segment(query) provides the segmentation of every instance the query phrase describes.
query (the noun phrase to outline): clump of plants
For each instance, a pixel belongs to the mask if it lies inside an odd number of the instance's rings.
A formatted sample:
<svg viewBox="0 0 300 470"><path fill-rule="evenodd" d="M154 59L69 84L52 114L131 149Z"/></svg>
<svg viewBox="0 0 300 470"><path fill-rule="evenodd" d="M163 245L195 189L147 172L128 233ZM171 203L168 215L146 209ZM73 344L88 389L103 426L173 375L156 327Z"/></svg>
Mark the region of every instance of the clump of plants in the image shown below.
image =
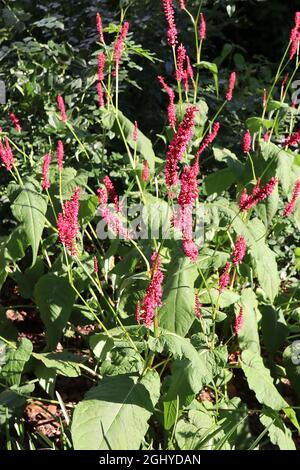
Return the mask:
<svg viewBox="0 0 300 470"><path fill-rule="evenodd" d="M125 449L236 450L277 448L295 450L299 442L299 417L300 377L298 339L300 334L299 299L299 252L297 232L300 222L299 114L297 96L289 97L299 67L300 13L296 14L287 48L271 85L262 90L260 116L249 116L240 132L240 142L233 141L229 148L222 146L223 125L226 121L226 141L231 141L227 116L239 102L239 74L234 71L221 81L217 64L208 60L205 43L209 30L204 10L189 11L188 1L161 0L166 22L162 29L173 65L171 74L158 75L156 85L161 88L165 125L163 131L152 140L142 132L144 123L130 120L120 105L124 82L130 83L136 54L156 64L157 58L136 43L126 18L126 8L121 10L120 24L107 24L104 16L96 14L97 52L89 65L94 73L79 101L73 94L66 99L58 90L56 103L44 110L48 119L42 151L28 143L29 137L14 108L8 116L14 129L1 128L0 155L5 182L2 199L6 212L0 248L0 284L2 288L0 327L0 413L1 439L7 449L35 448L112 450ZM187 49L180 39L179 21L185 14L194 34L194 46ZM36 418L39 412L51 417L52 427L47 427ZM93 106L91 118L80 119L81 107ZM84 96L93 92L92 105ZM208 161L214 160L212 172Z"/></svg>

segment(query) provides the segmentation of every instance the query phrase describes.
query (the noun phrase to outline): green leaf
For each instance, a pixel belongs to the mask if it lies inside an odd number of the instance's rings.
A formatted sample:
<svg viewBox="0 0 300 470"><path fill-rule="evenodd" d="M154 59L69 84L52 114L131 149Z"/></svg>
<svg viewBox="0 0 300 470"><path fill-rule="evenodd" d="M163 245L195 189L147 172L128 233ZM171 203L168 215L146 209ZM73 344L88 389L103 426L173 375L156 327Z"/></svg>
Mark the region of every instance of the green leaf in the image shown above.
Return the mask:
<svg viewBox="0 0 300 470"><path fill-rule="evenodd" d="M217 97L219 96L218 76L218 67L216 63L213 63L205 61L202 61L198 63L194 66L200 69L204 69L208 70L212 73L214 78L216 91Z"/></svg>
<svg viewBox="0 0 300 470"><path fill-rule="evenodd" d="M22 371L23 373L24 366L29 359L31 355L33 347L31 342L26 338L22 338L17 348L16 349L7 345L5 353L5 363L0 370L0 377L2 377L9 386L14 385L19 386L21 381Z"/></svg>
<svg viewBox="0 0 300 470"><path fill-rule="evenodd" d="M260 355L253 351L249 350L242 351L241 360L241 365L246 377L250 389L254 391L258 401L266 406L275 410L281 410L288 407L287 402L282 397L275 386L269 370L266 368Z"/></svg>
<svg viewBox="0 0 300 470"><path fill-rule="evenodd" d="M32 356L39 361L41 361L47 368L52 369L58 374L63 376L70 377L77 377L81 375L80 366L81 363L84 362L84 358L80 356L77 356L67 351L64 351L59 353L44 353L46 354L33 353Z"/></svg>
<svg viewBox="0 0 300 470"><path fill-rule="evenodd" d="M164 285L163 306L159 311L159 323L161 327L171 332L174 332L184 337L188 332L195 319L195 302L194 283L198 274L196 264L192 264L187 257L176 254L172 258L166 277L166 280Z"/></svg>
<svg viewBox="0 0 300 470"><path fill-rule="evenodd" d="M268 429L268 434L272 443L273 444L278 446L280 450L296 450L296 448L292 438L291 430L286 427L279 413L268 409L263 409L263 415L260 416L260 420L263 425Z"/></svg>
<svg viewBox="0 0 300 470"><path fill-rule="evenodd" d="M276 175L279 179L280 183L285 194L287 194L291 186L292 182L293 175L291 170L293 163L293 159L290 154L283 149L274 144L270 142L269 143L262 141L260 143L261 151L262 155L265 160L273 159L274 163L276 167Z"/></svg>
<svg viewBox="0 0 300 470"><path fill-rule="evenodd" d="M273 302L279 291L280 281L275 253L267 246L265 239L266 229L262 222L257 218L249 221L248 226L250 231L255 239L256 243L249 248L255 260L257 275L260 285L269 299Z"/></svg>
<svg viewBox="0 0 300 470"><path fill-rule="evenodd" d="M163 400L164 412L164 427L167 431L172 427L181 413L183 407L188 405L194 399L194 393L190 385L189 375L190 371L189 362L188 360L175 360L172 365L172 373L169 382L169 387L166 395Z"/></svg>
<svg viewBox="0 0 300 470"><path fill-rule="evenodd" d="M35 186L31 183L27 183L12 205L12 211L17 220L23 224L23 227L27 237L28 241L32 248L32 253L33 257L32 261L32 265L35 264L41 238L45 224L45 216L47 208L47 198L36 191Z"/></svg>
<svg viewBox="0 0 300 470"><path fill-rule="evenodd" d="M271 306L267 305L262 305L260 309L262 314L262 318L261 325L262 329L263 341L267 349L269 354L274 355L284 343L289 333L282 310L277 310Z"/></svg>
<svg viewBox="0 0 300 470"><path fill-rule="evenodd" d="M47 347L54 350L69 319L75 299L75 295L74 291L66 278L56 276L55 274L50 273L41 277L34 289L34 294L35 300L40 312L41 318L47 329Z"/></svg>
<svg viewBox="0 0 300 470"><path fill-rule="evenodd" d="M243 290L241 296L241 303L243 308L244 316L244 320L243 325L238 334L239 344L242 350L250 350L259 354L260 350L260 344L258 331L257 316L257 310L258 306L256 297L252 289L248 288ZM237 310L239 310L239 306L237 306Z"/></svg>
<svg viewBox="0 0 300 470"><path fill-rule="evenodd" d="M107 353L112 349L114 345L114 341L112 337L110 337L106 334L102 333L97 333L90 336L89 337L89 344L92 351L95 356L99 361L103 361L106 357Z"/></svg>
<svg viewBox="0 0 300 470"><path fill-rule="evenodd" d="M17 229L13 230L7 239L1 244L0 253L0 288L2 287L7 277L7 275L10 270L8 265L13 261L15 262L21 259L25 256L25 249L27 248L28 244L27 238L22 227L18 227Z"/></svg>
<svg viewBox="0 0 300 470"><path fill-rule="evenodd" d="M152 414L159 397L160 382L158 374L154 371L148 371L140 381L137 377L132 377L125 375L106 377L101 381L99 386L91 389L85 396L84 400L77 405L74 412L71 432L75 450L138 450L148 427L148 420Z"/></svg>
<svg viewBox="0 0 300 470"><path fill-rule="evenodd" d="M210 174L204 179L205 191L208 196L215 193L220 195L224 191L230 188L235 181L236 181L236 177L232 171L228 168L225 168L214 172Z"/></svg>
<svg viewBox="0 0 300 470"><path fill-rule="evenodd" d="M268 129L272 127L273 125L273 121L256 117L251 117L246 120L246 127L250 130L251 134L255 134L254 133L259 131L261 127L264 128Z"/></svg>

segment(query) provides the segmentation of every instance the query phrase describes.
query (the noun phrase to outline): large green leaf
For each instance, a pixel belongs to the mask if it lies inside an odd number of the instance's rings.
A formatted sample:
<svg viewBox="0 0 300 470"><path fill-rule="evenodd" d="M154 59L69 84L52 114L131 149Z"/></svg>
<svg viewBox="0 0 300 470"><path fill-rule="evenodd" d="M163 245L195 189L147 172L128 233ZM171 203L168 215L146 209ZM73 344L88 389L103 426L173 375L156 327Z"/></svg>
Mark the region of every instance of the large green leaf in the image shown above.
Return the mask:
<svg viewBox="0 0 300 470"><path fill-rule="evenodd" d="M35 300L40 312L41 318L47 329L47 346L50 350L55 348L61 336L64 327L69 319L75 299L75 294L67 279L50 273L41 277L34 289L34 294Z"/></svg>
<svg viewBox="0 0 300 470"><path fill-rule="evenodd" d="M28 241L32 248L32 254L33 256L32 265L36 264L35 263L41 238L45 224L45 216L47 208L47 198L39 193L37 191L35 187L32 183L27 183L15 200L12 206L12 211L17 220L23 224L23 227L27 237Z"/></svg>
<svg viewBox="0 0 300 470"><path fill-rule="evenodd" d="M275 253L269 248L265 241L266 230L264 224L259 219L255 218L250 221L248 225L256 243L250 247L251 253L255 259L257 275L260 285L269 299L273 302L279 291L280 281Z"/></svg>
<svg viewBox="0 0 300 470"><path fill-rule="evenodd" d="M198 274L196 266L190 262L187 257L176 254L172 258L164 286L163 305L159 312L159 325L169 331L174 332L182 336L186 335L195 319L195 302L194 283Z"/></svg>
<svg viewBox="0 0 300 470"><path fill-rule="evenodd" d="M259 353L260 351L260 346L258 330L257 317L257 300L255 295L252 289L248 288L243 290L241 296L241 304L243 308L244 317L244 321L242 327L238 333L239 343L242 350L246 350L247 349Z"/></svg>
<svg viewBox="0 0 300 470"><path fill-rule="evenodd" d="M24 366L29 359L31 355L33 347L31 342L26 338L22 338L17 348L16 349L7 345L5 352L5 363L0 370L0 376L9 386L14 385L19 386L21 381L21 377L24 367Z"/></svg>
<svg viewBox="0 0 300 470"><path fill-rule="evenodd" d="M291 430L286 427L281 417L278 412L269 409L263 411L264 414L260 416L260 420L263 425L268 429L268 433L272 444L277 445L280 450L296 450L296 448L292 436Z"/></svg>
<svg viewBox="0 0 300 470"><path fill-rule="evenodd" d="M267 143L261 140L260 144L262 155L265 160L273 159L276 169L276 174L279 179L280 183L285 194L287 194L290 188L292 181L293 176L291 170L293 163L293 159L290 154L283 149L278 147L274 144L270 142Z"/></svg>
<svg viewBox="0 0 300 470"><path fill-rule="evenodd" d="M81 356L77 356L67 351L65 351L58 353L44 353L46 354L34 353L32 354L34 358L43 363L47 368L52 369L58 374L68 377L77 377L81 375L80 364L85 361Z"/></svg>
<svg viewBox="0 0 300 470"><path fill-rule="evenodd" d="M281 410L288 407L287 402L282 397L275 386L269 370L266 368L260 355L252 350L246 350L242 352L241 361L242 368L245 374L250 389L254 391L258 401L268 407L274 410Z"/></svg>
<svg viewBox="0 0 300 470"><path fill-rule="evenodd" d="M140 380L136 377L131 377L127 375L122 375L106 377L101 381L100 385L90 390L86 395L83 401L76 406L73 417L72 428L72 437L75 450L138 450L148 427L148 420L152 414L159 397L160 382L158 374L154 371L150 371Z"/></svg>

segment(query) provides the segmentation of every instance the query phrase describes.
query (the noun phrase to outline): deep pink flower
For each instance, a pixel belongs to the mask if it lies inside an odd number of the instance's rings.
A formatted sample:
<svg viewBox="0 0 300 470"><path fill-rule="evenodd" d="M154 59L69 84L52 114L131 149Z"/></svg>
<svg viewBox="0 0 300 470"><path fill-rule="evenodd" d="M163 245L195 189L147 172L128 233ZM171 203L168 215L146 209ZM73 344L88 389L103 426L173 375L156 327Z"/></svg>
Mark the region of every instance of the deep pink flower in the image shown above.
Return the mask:
<svg viewBox="0 0 300 470"><path fill-rule="evenodd" d="M120 207L117 193L116 192L115 188L109 176L105 176L103 179L103 184L104 184L107 191L108 196L111 201L114 205L116 211L119 212L120 212Z"/></svg>
<svg viewBox="0 0 300 470"><path fill-rule="evenodd" d="M99 212L101 216L106 223L109 229L115 234L125 239L130 239L131 236L127 229L124 227L122 222L117 215L112 212L109 208L107 203L108 199L107 188L101 188L97 190L99 204L100 204L99 208Z"/></svg>
<svg viewBox="0 0 300 470"><path fill-rule="evenodd" d="M241 234L237 239L235 244L232 256L232 260L233 264L237 266L237 265L241 264L246 253L246 249L247 247L246 242L243 236Z"/></svg>
<svg viewBox="0 0 300 470"><path fill-rule="evenodd" d="M295 208L296 203L300 193L300 179L298 179L295 184L294 190L293 193L291 200L287 203L284 209L284 216L287 217L290 215L291 215Z"/></svg>
<svg viewBox="0 0 300 470"><path fill-rule="evenodd" d="M95 255L93 259L94 267L94 273L97 274L98 274L99 270L98 261L96 256Z"/></svg>
<svg viewBox="0 0 300 470"><path fill-rule="evenodd" d="M269 142L269 135L267 131L264 133L263 140L264 138L264 142Z"/></svg>
<svg viewBox="0 0 300 470"><path fill-rule="evenodd" d="M254 188L251 195L248 195L245 187L240 198L239 205L241 211L246 211L252 208L264 200L271 195L275 188L279 180L275 177L272 177L268 183L264 187L260 187L260 179L258 179Z"/></svg>
<svg viewBox="0 0 300 470"><path fill-rule="evenodd" d="M195 297L195 314L198 319L201 318L201 308L202 306L199 299L199 295L198 292L196 292Z"/></svg>
<svg viewBox="0 0 300 470"><path fill-rule="evenodd" d="M142 177L143 181L146 182L148 181L149 177L149 165L147 160L144 160L143 164Z"/></svg>
<svg viewBox="0 0 300 470"><path fill-rule="evenodd" d="M138 124L136 120L134 123L134 126L132 138L134 142L137 142L138 140L138 133L139 135Z"/></svg>
<svg viewBox="0 0 300 470"><path fill-rule="evenodd" d="M57 98L57 102L60 112L61 116L61 120L65 122L67 121L67 116L66 114L64 101L62 96L60 95L58 95Z"/></svg>
<svg viewBox="0 0 300 470"><path fill-rule="evenodd" d="M203 152L215 139L219 131L220 127L220 123L219 122L215 122L213 126L212 131L205 137L200 146L197 156L200 156Z"/></svg>
<svg viewBox="0 0 300 470"><path fill-rule="evenodd" d="M251 133L250 132L248 128L245 134L244 133L243 142L243 152L245 153L249 153L251 151L252 141Z"/></svg>
<svg viewBox="0 0 300 470"><path fill-rule="evenodd" d="M105 54L102 52L101 51L98 55L98 79L99 81L103 81L104 80L104 76L105 58Z"/></svg>
<svg viewBox="0 0 300 470"><path fill-rule="evenodd" d="M219 279L219 292L222 293L230 283L230 276L229 272L230 268L230 264L228 261L225 266L222 274Z"/></svg>
<svg viewBox="0 0 300 470"><path fill-rule="evenodd" d="M51 156L49 153L44 156L42 167L42 186L43 190L46 190L50 188L51 184L49 178L49 169L51 161Z"/></svg>
<svg viewBox="0 0 300 470"><path fill-rule="evenodd" d="M295 17L295 25L293 29L291 30L290 39L291 44L290 53L290 59L292 59L295 55L297 52L299 44L300 38L300 30L299 32L300 26L300 22L299 18L300 18L299 14L300 12L296 12Z"/></svg>
<svg viewBox="0 0 300 470"><path fill-rule="evenodd" d="M79 229L78 218L79 208L80 188L76 187L70 200L63 203L63 211L59 213L57 223L59 238L61 242L70 252L73 256L77 254L76 239L79 233Z"/></svg>
<svg viewBox="0 0 300 470"><path fill-rule="evenodd" d="M168 34L167 32L168 40L168 44L171 46L175 46L177 43L177 31L175 22L175 18L173 5L173 1L171 0L162 0L165 16L168 26Z"/></svg>
<svg viewBox="0 0 300 470"><path fill-rule="evenodd" d="M151 259L152 263L151 270L151 281L146 291L140 311L140 318L143 322L146 327L151 327L156 313L156 309L162 305L162 296L163 292L162 285L164 276L161 270L161 259L159 253L153 252Z"/></svg>
<svg viewBox="0 0 300 470"><path fill-rule="evenodd" d="M179 5L182 10L185 9L185 0L179 0Z"/></svg>
<svg viewBox="0 0 300 470"><path fill-rule="evenodd" d="M97 12L96 15L96 26L99 36L99 41L103 43L105 42L104 39L103 29L102 20L100 13Z"/></svg>
<svg viewBox="0 0 300 470"><path fill-rule="evenodd" d="M185 254L192 262L196 262L198 258L199 253L198 248L194 241L190 238L184 238L183 241L183 250Z"/></svg>
<svg viewBox="0 0 300 470"><path fill-rule="evenodd" d="M185 73L184 68L184 64L186 57L186 50L185 48L181 43L177 50L177 62L176 79L177 81L181 81L184 79Z"/></svg>
<svg viewBox="0 0 300 470"><path fill-rule="evenodd" d="M103 88L101 82L97 82L96 89L97 87L98 101L99 107L104 107L105 105L104 99Z"/></svg>
<svg viewBox="0 0 300 470"><path fill-rule="evenodd" d="M60 140L58 140L56 152L57 159L57 163L59 171L62 171L63 169L64 150L64 146L62 141Z"/></svg>
<svg viewBox="0 0 300 470"><path fill-rule="evenodd" d="M186 165L184 168L180 178L180 186L181 184L180 192L178 198L178 204L183 210L185 205L193 205L196 200L197 200L199 192L198 189L198 184L197 179L199 171L199 164L197 158L195 162L192 166Z"/></svg>
<svg viewBox="0 0 300 470"><path fill-rule="evenodd" d="M300 140L300 130L297 131L285 139L285 146L295 146L299 144Z"/></svg>
<svg viewBox="0 0 300 470"><path fill-rule="evenodd" d="M197 112L197 107L193 106L189 106L187 109L184 117L178 128L177 132L174 135L166 155L165 176L166 183L168 188L169 188L178 182L178 163L182 158L193 135L193 130L195 123L195 116Z"/></svg>
<svg viewBox="0 0 300 470"><path fill-rule="evenodd" d="M115 71L113 72L117 73L119 69L120 62L122 54L124 42L128 32L129 28L129 24L128 22L124 22L124 23L121 30L115 43L114 50L114 54L113 58L115 66Z"/></svg>
<svg viewBox="0 0 300 470"><path fill-rule="evenodd" d="M240 307L240 311L235 320L234 329L234 334L237 336L244 324L244 312L242 307Z"/></svg>
<svg viewBox="0 0 300 470"><path fill-rule="evenodd" d="M0 159L4 165L7 171L11 171L14 165L15 161L15 159L13 155L12 150L10 146L9 141L7 136L5 136L5 148L3 145L1 141L0 142Z"/></svg>
<svg viewBox="0 0 300 470"><path fill-rule="evenodd" d="M166 92L167 93L169 98L168 113L168 121L170 126L174 129L175 129L176 123L176 108L174 102L175 98L175 94L172 88L167 85L164 78L162 76L158 76L158 80L159 80L163 88Z"/></svg>
<svg viewBox="0 0 300 470"><path fill-rule="evenodd" d="M203 13L201 13L200 16L200 22L199 35L201 40L204 40L206 37L206 24Z"/></svg>
<svg viewBox="0 0 300 470"><path fill-rule="evenodd" d="M15 129L17 132L21 132L22 131L19 120L13 112L9 112L9 117L12 123L15 127Z"/></svg>
<svg viewBox="0 0 300 470"><path fill-rule="evenodd" d="M228 87L226 95L226 99L227 101L231 101L232 99L233 91L235 86L236 78L236 73L234 72L232 72L230 76Z"/></svg>

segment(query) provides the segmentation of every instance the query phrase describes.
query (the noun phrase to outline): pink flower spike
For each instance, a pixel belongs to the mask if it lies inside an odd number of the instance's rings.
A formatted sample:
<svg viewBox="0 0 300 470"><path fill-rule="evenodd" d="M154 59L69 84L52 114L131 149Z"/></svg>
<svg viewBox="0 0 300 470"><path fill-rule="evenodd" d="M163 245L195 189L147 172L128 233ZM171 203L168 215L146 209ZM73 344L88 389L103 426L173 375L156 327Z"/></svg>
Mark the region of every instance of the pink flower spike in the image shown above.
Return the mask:
<svg viewBox="0 0 300 470"><path fill-rule="evenodd" d="M264 187L260 187L260 179L258 179L254 188L251 195L248 195L246 189L244 189L240 198L239 205L241 211L246 211L252 208L264 200L271 195L275 188L278 183L278 179L276 177L272 177L268 183Z"/></svg>
<svg viewBox="0 0 300 470"><path fill-rule="evenodd" d="M290 59L293 59L297 52L299 47L300 35L300 30L299 32L300 26L300 12L296 12L295 17L295 25L290 34L290 45L291 43L290 52Z"/></svg>
<svg viewBox="0 0 300 470"><path fill-rule="evenodd" d="M120 212L120 208L119 203L118 196L116 192L115 188L109 176L105 176L103 179L103 184L104 184L107 191L108 196L113 203L115 207L116 212Z"/></svg>
<svg viewBox="0 0 300 470"><path fill-rule="evenodd" d="M243 152L245 153L249 153L251 151L252 141L251 133L250 132L248 128L245 134L244 133L243 144Z"/></svg>
<svg viewBox="0 0 300 470"><path fill-rule="evenodd" d="M173 5L173 1L171 0L162 0L163 7L168 27L168 31L167 35L168 39L168 44L171 46L176 46L177 42L177 35L178 35L176 26L175 22L175 18Z"/></svg>
<svg viewBox="0 0 300 470"><path fill-rule="evenodd" d="M246 253L246 242L243 236L241 234L237 239L235 244L234 249L232 256L232 261L235 266L236 266L242 263L243 260Z"/></svg>
<svg viewBox="0 0 300 470"><path fill-rule="evenodd" d="M296 203L299 197L300 191L300 179L298 179L295 184L295 185L292 197L290 201L290 202L287 203L284 209L284 217L286 217L290 216L293 212L295 208Z"/></svg>
<svg viewBox="0 0 300 470"><path fill-rule="evenodd" d="M219 290L220 294L224 291L229 284L230 282L230 276L229 272L230 268L230 264L228 261L225 266L222 274L219 279Z"/></svg>
<svg viewBox="0 0 300 470"><path fill-rule="evenodd" d="M131 236L128 230L124 227L122 222L120 218L114 213L110 210L107 203L108 201L108 194L106 188L101 188L97 190L99 204L100 204L99 208L99 212L101 217L105 221L107 226L114 234L119 236L122 238L129 240Z"/></svg>
<svg viewBox="0 0 300 470"><path fill-rule="evenodd" d="M95 255L93 259L94 267L94 273L97 274L98 274L99 270L98 261L96 256Z"/></svg>
<svg viewBox="0 0 300 470"><path fill-rule="evenodd" d="M202 41L203 40L206 38L206 24L203 13L201 13L200 15L200 19L199 36Z"/></svg>
<svg viewBox="0 0 300 470"><path fill-rule="evenodd" d="M100 108L105 107L104 97L103 90L101 82L97 82L96 89L97 87L98 103Z"/></svg>
<svg viewBox="0 0 300 470"><path fill-rule="evenodd" d="M176 184L178 180L178 163L182 158L186 150L189 143L193 136L193 129L195 125L195 117L198 110L196 106L189 106L187 109L184 117L178 128L177 132L174 135L166 155L165 176L166 183L168 188Z"/></svg>
<svg viewBox="0 0 300 470"><path fill-rule="evenodd" d="M67 121L67 116L66 114L64 101L62 96L60 95L58 95L57 98L57 102L60 112L61 116L61 120L65 122Z"/></svg>
<svg viewBox="0 0 300 470"><path fill-rule="evenodd" d="M175 98L175 94L172 88L167 85L164 78L162 76L158 76L158 79L164 89L168 95L169 99L168 112L168 121L170 126L175 130L176 122L176 108L174 102Z"/></svg>
<svg viewBox="0 0 300 470"><path fill-rule="evenodd" d="M199 150L197 154L197 157L199 157L203 152L215 139L219 131L220 127L220 123L218 122L216 122L213 126L212 130L208 136L204 138L204 139L200 146Z"/></svg>
<svg viewBox="0 0 300 470"><path fill-rule="evenodd" d="M240 307L240 311L235 320L234 329L234 335L235 333L236 337L242 328L244 324L244 312L242 307Z"/></svg>
<svg viewBox="0 0 300 470"><path fill-rule="evenodd" d="M183 241L183 250L185 254L191 261L195 263L197 261L199 254L198 248L194 241L190 238L185 238Z"/></svg>
<svg viewBox="0 0 300 470"><path fill-rule="evenodd" d="M104 80L104 76L105 60L105 54L102 52L98 54L98 79L99 81L103 81Z"/></svg>
<svg viewBox="0 0 300 470"><path fill-rule="evenodd" d="M113 61L114 59L115 68L114 73L116 74L119 70L120 62L122 54L125 39L128 33L129 27L129 23L125 21L115 43L114 50Z"/></svg>
<svg viewBox="0 0 300 470"><path fill-rule="evenodd" d="M63 207L63 211L58 215L57 226L58 230L59 238L61 242L73 256L77 255L76 238L79 233L79 229L78 218L79 208L80 188L78 187L74 189L74 191L70 201L64 201Z"/></svg>
<svg viewBox="0 0 300 470"><path fill-rule="evenodd" d="M231 101L232 99L233 91L235 86L236 78L236 73L234 72L232 72L230 76L228 87L226 95L226 99L227 101Z"/></svg>
<svg viewBox="0 0 300 470"><path fill-rule="evenodd" d="M199 296L198 292L196 292L195 297L195 314L198 319L202 318L201 317L201 308L202 306L199 300Z"/></svg>
<svg viewBox="0 0 300 470"><path fill-rule="evenodd" d="M179 5L181 10L184 10L185 8L185 0L179 0Z"/></svg>
<svg viewBox="0 0 300 470"><path fill-rule="evenodd" d="M186 50L185 48L181 43L177 50L177 62L176 79L177 81L181 81L184 79L185 73L184 68L184 64L186 57Z"/></svg>
<svg viewBox="0 0 300 470"><path fill-rule="evenodd" d="M136 120L134 123L134 127L132 137L133 141L136 142L138 141L139 130L138 129L138 124Z"/></svg>
<svg viewBox="0 0 300 470"><path fill-rule="evenodd" d="M51 184L49 178L49 169L51 161L51 156L50 154L46 154L44 157L43 161L42 170L42 186L43 190L46 190L50 188Z"/></svg>
<svg viewBox="0 0 300 470"><path fill-rule="evenodd" d="M162 285L164 276L161 270L161 259L159 253L153 252L151 259L152 264L151 267L151 281L146 291L140 311L140 317L145 327L149 328L151 327L156 313L156 309L162 306L162 298L163 292Z"/></svg>
<svg viewBox="0 0 300 470"><path fill-rule="evenodd" d="M19 133L22 131L19 120L13 112L10 112L9 115L9 117L12 123L15 127L16 132L20 132Z"/></svg>
<svg viewBox="0 0 300 470"><path fill-rule="evenodd" d="M60 139L57 144L56 154L57 158L57 162L58 168L60 172L63 170L63 166L64 152L64 146L62 141Z"/></svg>
<svg viewBox="0 0 300 470"><path fill-rule="evenodd" d="M144 160L143 165L142 178L144 182L147 182L149 178L149 165L147 160Z"/></svg>
<svg viewBox="0 0 300 470"><path fill-rule="evenodd" d="M7 136L5 136L5 148L3 145L1 141L0 142L0 159L4 165L7 171L11 171L14 165L15 161L15 159L13 155L12 150L10 146L9 141Z"/></svg>
<svg viewBox="0 0 300 470"><path fill-rule="evenodd" d="M100 13L97 12L96 15L96 26L99 36L99 41L104 44L105 43L104 39L103 28L102 19Z"/></svg>
<svg viewBox="0 0 300 470"><path fill-rule="evenodd" d="M269 142L269 135L267 131L264 133L264 134L263 138L265 143Z"/></svg>

